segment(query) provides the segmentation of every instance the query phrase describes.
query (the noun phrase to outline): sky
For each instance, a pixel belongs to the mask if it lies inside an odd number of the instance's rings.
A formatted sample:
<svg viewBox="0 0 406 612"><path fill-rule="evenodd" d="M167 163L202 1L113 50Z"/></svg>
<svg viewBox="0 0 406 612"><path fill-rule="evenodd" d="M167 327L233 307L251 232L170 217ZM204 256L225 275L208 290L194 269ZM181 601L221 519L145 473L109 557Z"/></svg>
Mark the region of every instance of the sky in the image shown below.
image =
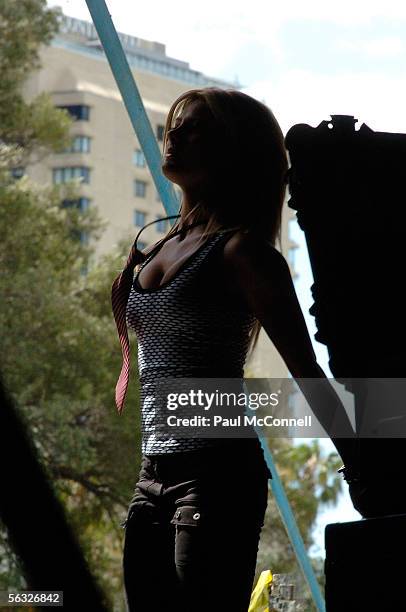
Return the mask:
<svg viewBox="0 0 406 612"><path fill-rule="evenodd" d="M314 127L334 114L352 115L358 120L355 130L365 123L375 131L406 132L406 3L398 0L376 1L342 0L338 3L324 0L293 0L275 3L263 0L205 0L199 4L183 0L156 0L139 3L126 0L107 0L107 6L118 31L166 44L166 55L189 62L191 68L233 83L237 78L244 92L264 102L272 109L285 135L295 123L306 123ZM295 286L319 363L326 375L331 376L326 347L313 340L316 330L313 317L307 312L312 304L310 288L313 281L303 233L298 226L293 231L293 239L300 244L296 257L296 269L299 274ZM337 507L320 514L314 534L317 543L312 552L324 555L324 528L328 523L360 520L360 515L353 508L344 482L344 492ZM91 20L85 0L48 1L49 6L61 6L66 15ZM327 453L335 449L328 440L322 440L323 447Z"/></svg>

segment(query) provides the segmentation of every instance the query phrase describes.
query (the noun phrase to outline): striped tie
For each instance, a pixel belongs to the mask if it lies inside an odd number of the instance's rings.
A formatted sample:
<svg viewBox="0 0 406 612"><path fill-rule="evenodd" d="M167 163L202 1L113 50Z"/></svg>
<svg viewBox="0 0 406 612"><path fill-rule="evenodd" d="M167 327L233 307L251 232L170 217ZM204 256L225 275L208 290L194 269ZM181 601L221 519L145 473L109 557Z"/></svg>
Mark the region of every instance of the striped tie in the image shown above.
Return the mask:
<svg viewBox="0 0 406 612"><path fill-rule="evenodd" d="M137 247L137 242L140 235L145 228L160 221L173 218L178 218L180 214L159 218L146 224L138 233L132 247L124 269L114 281L112 287L111 296L113 313L117 328L122 350L123 363L116 387L115 394L115 401L119 414L122 413L129 380L130 360L130 347L127 329L126 318L126 312L127 304L133 281L133 272L136 265L142 262L156 250L160 247L162 243L172 236L168 235L156 244L153 249L149 250L146 254L142 253Z"/></svg>
<svg viewBox="0 0 406 612"><path fill-rule="evenodd" d="M135 266L146 259L146 256L136 248L137 239L133 245L125 267L118 277L113 282L111 295L112 303L112 308L122 349L122 353L123 361L121 370L115 390L115 401L119 414L122 413L129 380L130 358L130 347L126 321L126 308L133 280L133 271Z"/></svg>

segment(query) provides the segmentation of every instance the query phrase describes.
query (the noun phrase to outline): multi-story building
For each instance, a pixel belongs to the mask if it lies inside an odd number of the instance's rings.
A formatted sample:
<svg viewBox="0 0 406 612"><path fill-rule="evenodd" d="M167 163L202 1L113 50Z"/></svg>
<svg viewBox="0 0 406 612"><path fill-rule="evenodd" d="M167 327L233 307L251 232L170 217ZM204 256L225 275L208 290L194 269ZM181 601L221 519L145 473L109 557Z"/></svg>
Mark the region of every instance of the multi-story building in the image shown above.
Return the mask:
<svg viewBox="0 0 406 612"><path fill-rule="evenodd" d="M55 105L65 108L75 120L72 126L72 144L65 152L51 155L37 163L27 167L26 171L33 179L42 183L64 183L75 177L81 178L80 197L76 204L81 208L96 207L107 223L104 233L95 246L95 257L112 250L120 239L125 238L130 246L140 228L154 219L167 215L157 192L93 24L63 15L59 32L50 45L41 49L41 68L30 77L25 86L25 96L29 99L44 91L51 92ZM119 36L141 95L145 109L161 148L166 116L173 101L186 90L198 87L212 86L240 88L238 83L230 83L210 77L190 68L188 63L167 56L163 44L120 33ZM286 366L262 329L257 350L245 368L247 374L259 377L282 377L287 375ZM169 220L146 227L138 244L141 249L161 238L169 228ZM283 219L283 251L290 254L297 245L288 236L288 220L295 215L285 204ZM296 274L291 264L292 276Z"/></svg>

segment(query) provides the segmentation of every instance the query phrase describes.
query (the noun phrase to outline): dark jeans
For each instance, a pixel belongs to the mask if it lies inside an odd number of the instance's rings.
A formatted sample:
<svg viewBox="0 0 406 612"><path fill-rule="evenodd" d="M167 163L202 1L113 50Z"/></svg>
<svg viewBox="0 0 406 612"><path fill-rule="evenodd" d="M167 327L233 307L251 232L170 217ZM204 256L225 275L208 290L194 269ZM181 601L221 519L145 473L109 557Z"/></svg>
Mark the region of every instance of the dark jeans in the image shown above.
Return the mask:
<svg viewBox="0 0 406 612"><path fill-rule="evenodd" d="M129 612L177 611L182 612L247 612L253 585L260 534L267 504L268 480L271 476L266 464L261 446L257 439L233 439L219 448L151 456L143 456L139 477L124 526L126 530L123 557L124 581Z"/></svg>

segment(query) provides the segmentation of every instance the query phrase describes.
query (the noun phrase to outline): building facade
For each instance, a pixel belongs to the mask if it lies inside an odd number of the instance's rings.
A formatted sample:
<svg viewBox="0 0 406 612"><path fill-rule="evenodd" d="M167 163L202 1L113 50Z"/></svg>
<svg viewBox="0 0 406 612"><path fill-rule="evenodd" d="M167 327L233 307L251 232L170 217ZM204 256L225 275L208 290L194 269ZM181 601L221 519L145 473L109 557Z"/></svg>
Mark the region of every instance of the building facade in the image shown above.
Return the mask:
<svg viewBox="0 0 406 612"><path fill-rule="evenodd" d="M71 146L63 153L53 154L37 163L28 166L24 171L33 179L41 183L64 183L73 178L80 179L80 198L74 203L81 208L95 207L106 222L106 228L101 238L95 245L95 260L102 254L112 251L121 239L127 240L130 247L142 225L167 215L152 179L93 24L63 15L59 32L50 45L41 49L41 68L30 76L25 85L24 94L28 100L45 91L50 92L56 106L65 108L73 118ZM183 92L193 88L210 86L239 88L239 83L230 83L206 76L190 67L188 63L167 56L164 44L118 33L143 101L144 106L161 149L166 116L173 101ZM246 374L258 377L287 377L287 367L262 329L257 349L246 365ZM291 255L297 246L289 236L289 220L295 218L294 212L284 203L282 231L282 249L290 265L292 276L296 276ZM159 240L169 229L169 220L145 228L138 244L141 249ZM86 242L86 234L80 238Z"/></svg>

